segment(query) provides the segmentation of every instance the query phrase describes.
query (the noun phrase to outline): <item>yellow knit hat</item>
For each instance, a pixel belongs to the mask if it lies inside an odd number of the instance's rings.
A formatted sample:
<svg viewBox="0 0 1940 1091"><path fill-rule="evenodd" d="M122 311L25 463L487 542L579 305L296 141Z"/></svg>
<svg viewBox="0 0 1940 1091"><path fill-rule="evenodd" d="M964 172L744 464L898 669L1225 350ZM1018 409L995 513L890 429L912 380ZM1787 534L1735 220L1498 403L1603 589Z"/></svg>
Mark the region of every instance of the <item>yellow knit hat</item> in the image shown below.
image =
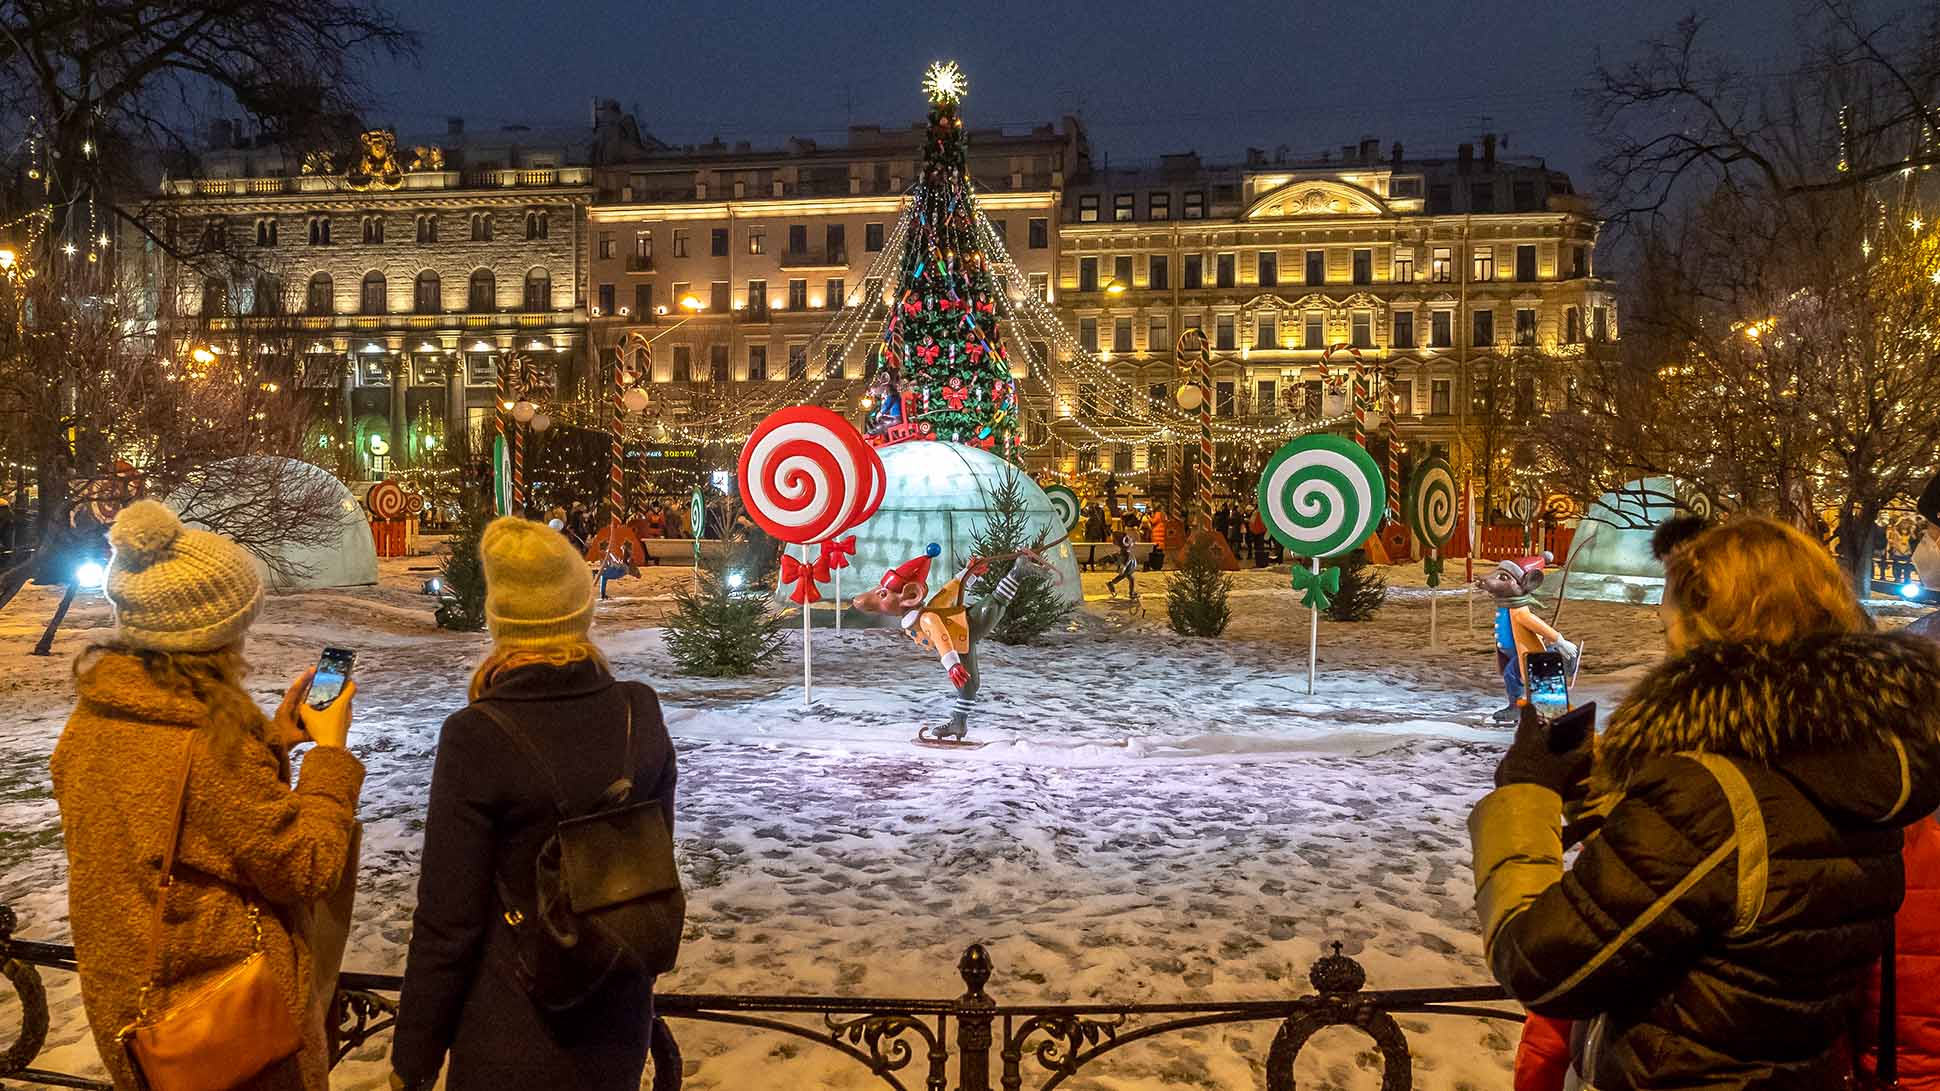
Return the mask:
<svg viewBox="0 0 1940 1091"><path fill-rule="evenodd" d="M585 639L594 610L594 590L590 569L564 535L544 525L511 515L493 520L482 537L479 550L486 578L486 618L495 643L509 647L541 647Z"/></svg>
<svg viewBox="0 0 1940 1091"><path fill-rule="evenodd" d="M217 533L185 528L176 513L155 500L139 500L120 511L107 533L112 551L104 590L114 609L117 640L131 646L172 652L205 652L223 648L240 640L258 611L264 592L256 562L244 549Z"/></svg>

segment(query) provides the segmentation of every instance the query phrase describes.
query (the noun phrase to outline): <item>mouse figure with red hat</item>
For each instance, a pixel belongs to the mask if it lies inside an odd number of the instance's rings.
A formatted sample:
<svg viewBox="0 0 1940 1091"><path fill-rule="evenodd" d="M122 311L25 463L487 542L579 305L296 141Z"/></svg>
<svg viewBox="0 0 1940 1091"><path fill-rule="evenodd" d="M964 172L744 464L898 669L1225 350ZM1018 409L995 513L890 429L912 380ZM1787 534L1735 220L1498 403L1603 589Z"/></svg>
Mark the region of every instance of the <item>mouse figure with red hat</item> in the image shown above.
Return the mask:
<svg viewBox="0 0 1940 1091"><path fill-rule="evenodd" d="M918 647L936 652L956 693L947 725L920 729L916 741L925 745L982 746L966 742L968 717L977 696L980 680L976 649L979 642L1004 618L1031 565L1055 579L1055 570L1032 548L1001 557L971 557L964 569L931 593L931 561L941 553L941 546L931 542L923 554L885 572L877 588L854 597L851 604L861 612L898 617L902 629ZM991 563L1015 556L1019 561L986 598L972 605L965 605L965 581L984 574Z"/></svg>
<svg viewBox="0 0 1940 1091"><path fill-rule="evenodd" d="M1493 715L1498 722L1516 723L1519 717L1518 706L1527 692L1526 655L1547 650L1561 652L1568 663L1569 675L1575 676L1580 650L1535 613L1535 592L1544 580L1546 567L1555 558L1546 551L1541 555L1503 560L1478 578L1475 584L1493 598L1496 609L1494 632L1498 666L1509 704Z"/></svg>

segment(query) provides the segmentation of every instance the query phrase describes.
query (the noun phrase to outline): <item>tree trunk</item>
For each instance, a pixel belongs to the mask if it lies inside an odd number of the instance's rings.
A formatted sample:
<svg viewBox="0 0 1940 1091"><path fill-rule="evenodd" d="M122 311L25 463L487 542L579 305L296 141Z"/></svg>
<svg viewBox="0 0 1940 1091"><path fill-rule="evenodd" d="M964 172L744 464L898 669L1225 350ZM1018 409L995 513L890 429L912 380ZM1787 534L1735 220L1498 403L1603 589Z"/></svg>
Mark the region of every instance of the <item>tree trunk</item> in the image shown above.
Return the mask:
<svg viewBox="0 0 1940 1091"><path fill-rule="evenodd" d="M1856 594L1863 600L1872 594L1873 554L1878 543L1877 510L1876 506L1861 504L1857 508L1849 507L1842 510L1838 530L1838 561Z"/></svg>

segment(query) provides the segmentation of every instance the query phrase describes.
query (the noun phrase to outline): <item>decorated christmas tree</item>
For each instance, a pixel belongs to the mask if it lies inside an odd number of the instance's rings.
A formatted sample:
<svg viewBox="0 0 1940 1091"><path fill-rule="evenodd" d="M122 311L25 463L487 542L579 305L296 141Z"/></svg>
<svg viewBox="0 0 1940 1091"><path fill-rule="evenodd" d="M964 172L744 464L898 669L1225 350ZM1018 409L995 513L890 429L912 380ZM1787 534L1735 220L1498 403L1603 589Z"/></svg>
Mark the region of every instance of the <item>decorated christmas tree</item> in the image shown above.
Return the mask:
<svg viewBox="0 0 1940 1091"><path fill-rule="evenodd" d="M1007 355L1000 340L997 315L998 287L978 236L975 206L967 172L967 136L958 108L967 84L954 61L931 64L923 83L930 102L922 176L912 195L914 204L897 285L876 359L873 389L878 400L869 422L873 432L899 424L928 425L927 438L957 441L1010 457L1016 442L1017 402Z"/></svg>

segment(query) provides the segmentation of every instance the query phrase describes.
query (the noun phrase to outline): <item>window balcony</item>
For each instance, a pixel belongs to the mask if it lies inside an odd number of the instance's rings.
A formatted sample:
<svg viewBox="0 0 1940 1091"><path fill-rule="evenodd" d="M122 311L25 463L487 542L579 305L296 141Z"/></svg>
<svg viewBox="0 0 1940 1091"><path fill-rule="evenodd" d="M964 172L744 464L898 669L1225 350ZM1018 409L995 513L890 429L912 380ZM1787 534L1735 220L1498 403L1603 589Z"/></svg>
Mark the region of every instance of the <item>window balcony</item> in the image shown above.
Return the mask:
<svg viewBox="0 0 1940 1091"><path fill-rule="evenodd" d="M625 270L631 273L652 272L654 268L654 259L650 256L634 254L627 256L625 263Z"/></svg>
<svg viewBox="0 0 1940 1091"><path fill-rule="evenodd" d="M845 247L831 250L812 248L801 250L787 250L782 253L779 264L783 269L794 268L845 268L849 265Z"/></svg>

